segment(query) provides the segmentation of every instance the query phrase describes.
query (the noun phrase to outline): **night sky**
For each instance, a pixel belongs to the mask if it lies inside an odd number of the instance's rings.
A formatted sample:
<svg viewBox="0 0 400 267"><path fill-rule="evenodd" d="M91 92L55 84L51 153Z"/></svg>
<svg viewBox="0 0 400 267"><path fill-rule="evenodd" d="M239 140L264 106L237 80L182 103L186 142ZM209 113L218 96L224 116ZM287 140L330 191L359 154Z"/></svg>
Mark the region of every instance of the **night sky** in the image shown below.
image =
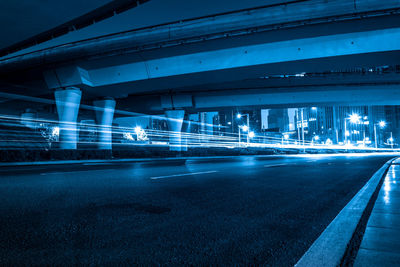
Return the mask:
<svg viewBox="0 0 400 267"><path fill-rule="evenodd" d="M253 7L280 2L288 2L283 0L245 0L152 0L141 6L76 32L74 32L36 47L35 49L58 44L92 37L137 28L184 19L202 16L246 8ZM1 16L0 17L1 30L0 48L7 46L54 27L81 15L110 1L108 0L59 0L55 1L49 0L1 0L0 3Z"/></svg>

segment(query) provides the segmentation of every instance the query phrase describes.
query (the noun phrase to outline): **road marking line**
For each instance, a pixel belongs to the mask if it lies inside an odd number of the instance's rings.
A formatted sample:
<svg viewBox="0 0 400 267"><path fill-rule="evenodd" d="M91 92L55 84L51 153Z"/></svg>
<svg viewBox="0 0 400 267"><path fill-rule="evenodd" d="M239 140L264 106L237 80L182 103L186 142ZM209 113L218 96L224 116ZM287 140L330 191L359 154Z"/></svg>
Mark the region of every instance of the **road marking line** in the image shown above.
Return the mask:
<svg viewBox="0 0 400 267"><path fill-rule="evenodd" d="M274 165L265 165L263 166L267 168L270 167L276 167L290 165L288 164L278 164Z"/></svg>
<svg viewBox="0 0 400 267"><path fill-rule="evenodd" d="M152 177L149 179L159 179L175 177L187 176L194 175L204 174L215 173L219 171L205 171L203 172L187 173L182 174L178 174L163 176Z"/></svg>
<svg viewBox="0 0 400 267"><path fill-rule="evenodd" d="M97 162L95 163L83 163L84 166L90 166L105 165L111 165L114 163L100 163L102 162L98 163Z"/></svg>

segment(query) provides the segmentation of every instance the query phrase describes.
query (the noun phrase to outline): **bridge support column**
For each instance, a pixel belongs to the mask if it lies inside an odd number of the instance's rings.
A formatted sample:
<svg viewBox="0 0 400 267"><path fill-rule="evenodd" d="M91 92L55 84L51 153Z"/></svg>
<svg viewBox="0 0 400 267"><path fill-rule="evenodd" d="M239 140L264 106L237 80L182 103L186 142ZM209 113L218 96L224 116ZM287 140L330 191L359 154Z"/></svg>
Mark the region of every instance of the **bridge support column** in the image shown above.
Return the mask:
<svg viewBox="0 0 400 267"><path fill-rule="evenodd" d="M183 121L182 128L182 134L183 134L181 138L181 151L187 151L188 149L188 139L190 139L190 130L191 124L188 117L186 116L185 115L185 120Z"/></svg>
<svg viewBox="0 0 400 267"><path fill-rule="evenodd" d="M218 115L218 112L202 112L201 114L200 112L201 128L201 132L204 136L204 142L210 141L210 136L214 135L213 134L214 128L213 122L214 116Z"/></svg>
<svg viewBox="0 0 400 267"><path fill-rule="evenodd" d="M55 98L57 110L59 120L60 134L59 132L60 148L63 149L76 149L78 137L77 136L76 126L80 103L82 93L79 88L73 87L68 87L63 90L59 90L55 91Z"/></svg>
<svg viewBox="0 0 400 267"><path fill-rule="evenodd" d="M169 147L171 151L182 151L181 134L182 126L184 118L185 111L183 110L168 110L164 112L167 118L168 118L167 122L169 130Z"/></svg>
<svg viewBox="0 0 400 267"><path fill-rule="evenodd" d="M103 149L112 150L112 125L116 102L113 98L106 98L102 100L92 101L95 108L96 117L96 121L98 125L98 144L97 142L98 149Z"/></svg>

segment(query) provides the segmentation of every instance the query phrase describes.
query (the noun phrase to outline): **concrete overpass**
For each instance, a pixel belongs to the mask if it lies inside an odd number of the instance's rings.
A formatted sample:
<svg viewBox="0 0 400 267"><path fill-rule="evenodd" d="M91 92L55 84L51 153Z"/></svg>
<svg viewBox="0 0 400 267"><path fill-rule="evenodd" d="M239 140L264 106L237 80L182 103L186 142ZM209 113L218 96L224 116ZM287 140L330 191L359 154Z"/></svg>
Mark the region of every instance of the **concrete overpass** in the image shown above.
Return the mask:
<svg viewBox="0 0 400 267"><path fill-rule="evenodd" d="M110 128L116 99L126 105L139 106L144 94L151 104L151 113L166 110L166 115L171 118L169 125L172 131L179 132L182 126L184 110L212 109L217 107L240 106L251 106L298 105L342 103L397 104L399 73L393 70L389 75L376 75L377 67L398 65L400 54L400 22L399 18L400 2L392 0L387 1L361 0L355 1L341 0L335 1L312 0L308 1L296 1L167 24L66 44L36 52L0 59L1 80L9 88L3 88L2 92L10 92L15 85L28 89L23 92L32 96L55 94L60 122L65 124L63 137L65 148L75 148L74 129L82 93L87 101L101 97L109 97L93 104L100 109L97 114L98 122L106 128ZM360 69L372 69L371 73L362 77L352 76L336 82L325 84L304 74L315 73L352 71ZM289 86L278 86L283 82L266 77L294 75L299 81ZM251 87L249 81L265 84L260 87ZM107 143L110 137L105 136L102 143Z"/></svg>

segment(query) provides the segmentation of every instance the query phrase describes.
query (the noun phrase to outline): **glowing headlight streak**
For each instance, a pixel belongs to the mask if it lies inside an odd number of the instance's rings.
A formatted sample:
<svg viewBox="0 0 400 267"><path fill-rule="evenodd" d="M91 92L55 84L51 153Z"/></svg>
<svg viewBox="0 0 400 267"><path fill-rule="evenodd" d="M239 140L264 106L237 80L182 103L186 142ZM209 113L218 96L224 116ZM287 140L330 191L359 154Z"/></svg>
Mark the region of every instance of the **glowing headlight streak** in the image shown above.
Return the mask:
<svg viewBox="0 0 400 267"><path fill-rule="evenodd" d="M123 137L128 140L130 141L134 141L134 139L131 133L127 132L125 132L124 134L123 132Z"/></svg>
<svg viewBox="0 0 400 267"><path fill-rule="evenodd" d="M122 145L157 146L168 146L168 137L174 133L166 130L143 129L128 127L113 126L106 130L117 136L112 139L114 144ZM215 131L215 128L212 134L188 133L183 132L179 133L185 141L189 147L216 147L233 148L238 147L238 133L228 133L221 131ZM301 149L304 147L296 143L297 140L287 138L286 142L283 144L280 143L281 138L268 136L256 136L258 137L245 145L250 147L265 148L284 148ZM325 144L315 144L312 146L310 141L305 141L305 148L314 150L319 149L323 150L326 149L343 151L346 149L368 151L374 152L375 151L400 151L399 149L382 148L378 149L369 147L356 147L348 145L334 145L326 139ZM18 131L18 136L23 138L15 141L16 142L24 143L43 142L32 139L33 135L32 131L26 131L20 123L20 116L8 116L0 115L0 124L21 127L21 131ZM129 144L123 140L135 141L137 132L146 132L149 142L129 142ZM95 133L101 131L102 127L101 125L77 123L76 126L87 126L89 130ZM48 123L55 124L59 121L42 120L34 120L43 124ZM249 139L253 135L246 124L242 131L247 130ZM49 132L50 136L54 129L54 134L61 131L61 127L53 129L54 127ZM83 141L79 143L96 143L96 141Z"/></svg>
<svg viewBox="0 0 400 267"><path fill-rule="evenodd" d="M59 136L60 130L61 129L57 126L55 127L53 127L52 131L52 135L55 136Z"/></svg>
<svg viewBox="0 0 400 267"><path fill-rule="evenodd" d="M142 128L140 126L136 126L134 129L135 133L138 134L142 131Z"/></svg>

